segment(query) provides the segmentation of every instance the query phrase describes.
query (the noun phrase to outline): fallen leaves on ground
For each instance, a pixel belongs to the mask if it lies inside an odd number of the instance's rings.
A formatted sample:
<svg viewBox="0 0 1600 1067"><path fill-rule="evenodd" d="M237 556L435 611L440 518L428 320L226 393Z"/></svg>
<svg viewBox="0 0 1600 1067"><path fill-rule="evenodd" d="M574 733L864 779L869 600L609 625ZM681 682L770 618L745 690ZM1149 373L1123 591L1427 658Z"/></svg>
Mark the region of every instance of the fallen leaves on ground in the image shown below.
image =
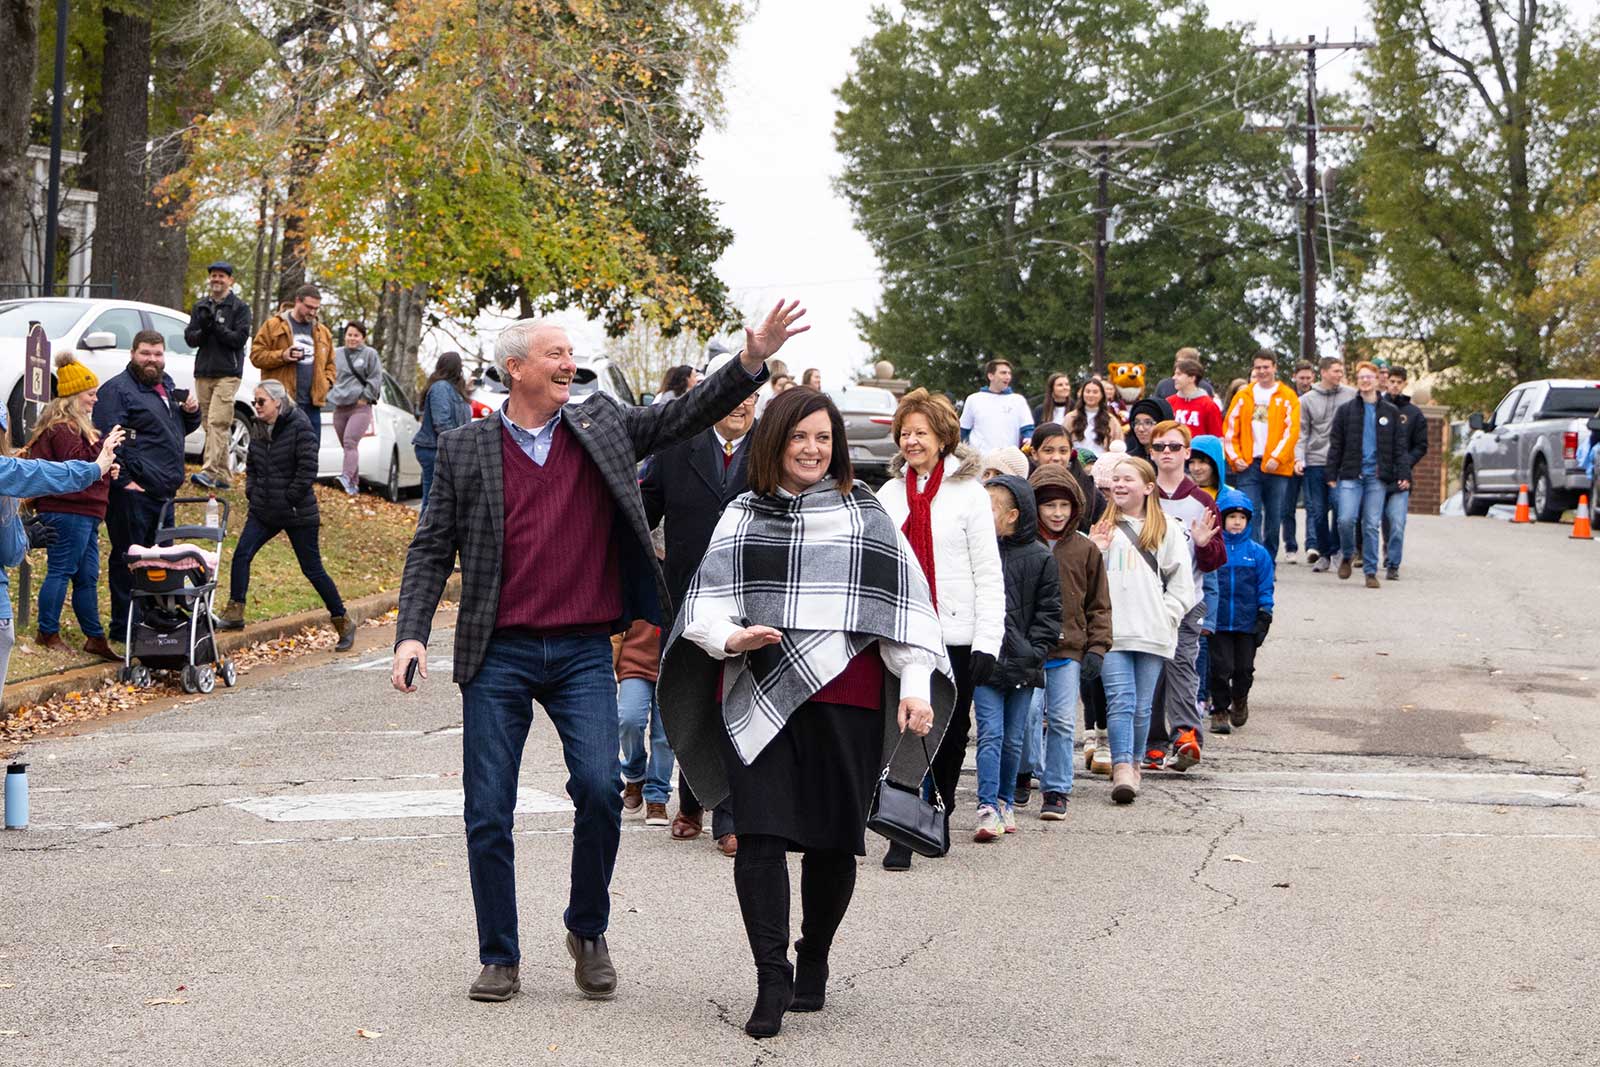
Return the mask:
<svg viewBox="0 0 1600 1067"><path fill-rule="evenodd" d="M369 1040L383 1037L383 1032L358 1028L356 1031L357 1036Z"/></svg>
<svg viewBox="0 0 1600 1067"><path fill-rule="evenodd" d="M177 672L170 672L168 684L157 684L143 690L111 679L97 689L71 692L46 702L21 706L9 717L0 719L0 754L7 753L24 743L65 725L94 721L114 713L181 694ZM306 627L294 634L268 641L255 642L230 654L241 676L255 667L312 652L332 650L337 641L337 634L329 627ZM208 700L204 695L180 701L179 707L188 707ZM223 693L224 689L219 679L216 692ZM391 612L385 619L392 625L393 616Z"/></svg>

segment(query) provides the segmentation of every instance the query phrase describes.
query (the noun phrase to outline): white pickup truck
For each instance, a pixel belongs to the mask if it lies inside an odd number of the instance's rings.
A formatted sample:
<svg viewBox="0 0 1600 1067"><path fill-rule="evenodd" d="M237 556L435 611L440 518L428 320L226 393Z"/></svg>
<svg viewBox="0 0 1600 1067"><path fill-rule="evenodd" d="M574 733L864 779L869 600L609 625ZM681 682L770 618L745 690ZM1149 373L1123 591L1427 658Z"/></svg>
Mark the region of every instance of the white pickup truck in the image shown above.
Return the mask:
<svg viewBox="0 0 1600 1067"><path fill-rule="evenodd" d="M1462 469L1463 506L1468 515L1485 515L1493 502L1516 500L1520 485L1529 485L1532 512L1538 521L1558 522L1563 512L1576 504L1578 495L1590 491L1590 476L1583 462L1591 446L1589 421L1600 414L1600 381L1576 379L1545 379L1519 384L1510 390L1489 416L1474 412L1468 420L1472 433L1467 444Z"/></svg>

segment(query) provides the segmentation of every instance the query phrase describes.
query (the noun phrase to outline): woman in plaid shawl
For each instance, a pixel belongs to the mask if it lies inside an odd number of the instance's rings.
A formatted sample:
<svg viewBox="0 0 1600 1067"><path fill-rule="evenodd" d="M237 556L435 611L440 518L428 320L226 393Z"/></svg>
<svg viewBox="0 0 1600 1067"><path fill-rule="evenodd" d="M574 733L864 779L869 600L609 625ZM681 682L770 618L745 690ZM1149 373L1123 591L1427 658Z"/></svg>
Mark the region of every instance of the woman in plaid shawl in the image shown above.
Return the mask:
<svg viewBox="0 0 1600 1067"><path fill-rule="evenodd" d="M842 418L830 399L813 389L795 388L774 397L753 433L748 464L750 491L727 506L681 610L664 658L657 692L670 739L691 787L707 806L730 794L740 823L734 882L758 974L758 994L746 1031L757 1038L777 1034L785 1011L818 1011L824 1006L828 952L851 899L873 788L892 751L891 777L914 788L923 779L954 702L954 683L927 584L908 546L874 495L854 485ZM789 851L803 852L801 933L793 968L789 960ZM893 747L905 730L922 737L914 743Z"/></svg>

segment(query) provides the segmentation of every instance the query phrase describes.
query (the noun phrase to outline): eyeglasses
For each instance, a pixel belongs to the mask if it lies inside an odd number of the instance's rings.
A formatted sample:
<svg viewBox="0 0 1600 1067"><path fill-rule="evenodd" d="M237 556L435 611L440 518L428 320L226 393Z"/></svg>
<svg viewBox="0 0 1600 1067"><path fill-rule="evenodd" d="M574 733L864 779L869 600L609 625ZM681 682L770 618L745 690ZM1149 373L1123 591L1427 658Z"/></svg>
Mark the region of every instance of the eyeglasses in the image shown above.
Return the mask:
<svg viewBox="0 0 1600 1067"><path fill-rule="evenodd" d="M1172 442L1153 442L1147 446L1148 450L1152 452L1180 452L1188 447L1182 443Z"/></svg>
<svg viewBox="0 0 1600 1067"><path fill-rule="evenodd" d="M268 400L264 398L254 398L252 401L252 405L256 408L263 408L268 402Z"/></svg>
<svg viewBox="0 0 1600 1067"><path fill-rule="evenodd" d="M1143 429L1153 429L1156 424L1154 420L1139 418L1134 420L1132 424L1134 428Z"/></svg>

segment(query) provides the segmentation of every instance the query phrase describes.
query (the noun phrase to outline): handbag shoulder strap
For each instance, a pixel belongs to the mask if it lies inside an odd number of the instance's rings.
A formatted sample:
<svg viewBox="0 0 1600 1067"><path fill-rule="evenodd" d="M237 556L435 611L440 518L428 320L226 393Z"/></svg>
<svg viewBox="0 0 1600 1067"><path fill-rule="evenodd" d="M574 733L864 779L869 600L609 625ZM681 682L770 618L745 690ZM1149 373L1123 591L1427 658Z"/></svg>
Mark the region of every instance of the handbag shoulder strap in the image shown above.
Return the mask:
<svg viewBox="0 0 1600 1067"><path fill-rule="evenodd" d="M1117 524L1120 529L1160 581L1164 593L1168 590L1168 579L1161 571L1157 557L1152 551L1143 545L1138 534L1127 520L1119 520Z"/></svg>

